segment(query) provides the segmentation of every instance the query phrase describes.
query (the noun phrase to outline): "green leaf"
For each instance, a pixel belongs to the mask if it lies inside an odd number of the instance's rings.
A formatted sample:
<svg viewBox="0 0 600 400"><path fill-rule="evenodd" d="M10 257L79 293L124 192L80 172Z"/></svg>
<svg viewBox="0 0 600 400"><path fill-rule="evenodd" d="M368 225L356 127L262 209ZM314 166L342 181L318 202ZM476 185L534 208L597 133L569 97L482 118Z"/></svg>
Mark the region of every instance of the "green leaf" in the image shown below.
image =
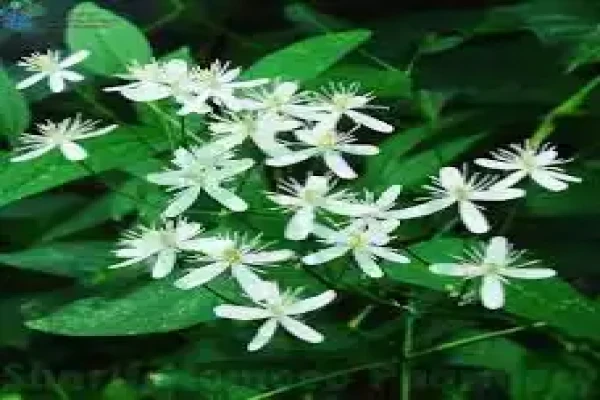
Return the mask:
<svg viewBox="0 0 600 400"><path fill-rule="evenodd" d="M4 205L28 196L45 191L71 181L86 177L89 173L83 166L66 160L57 150L29 162L11 163L9 154L0 154L0 206ZM150 127L144 128L128 126L120 128L104 136L88 140L83 144L90 154L89 158L84 162L95 172L101 172L144 160L151 156L153 152L166 149L168 145L164 135L159 131Z"/></svg>
<svg viewBox="0 0 600 400"><path fill-rule="evenodd" d="M70 336L126 336L173 331L216 319L212 308L222 301L206 288L200 288L188 291L175 288L173 284L174 278L167 278L146 283L140 283L137 287L124 289L120 292L115 294L104 292L98 295L78 300L63 307L44 317L26 322L29 328L51 333ZM210 286L222 293L231 294L225 291L226 285L222 283Z"/></svg>
<svg viewBox="0 0 600 400"><path fill-rule="evenodd" d="M140 399L135 389L131 386L122 378L118 378L111 381L104 389L102 393L102 400L136 400Z"/></svg>
<svg viewBox="0 0 600 400"><path fill-rule="evenodd" d="M22 269L42 272L55 275L70 277L84 277L107 267L116 261L110 252L114 249L114 243L110 242L73 242L71 243L55 243L40 247L33 247L23 251L11 253L0 253L0 263L10 265Z"/></svg>
<svg viewBox="0 0 600 400"><path fill-rule="evenodd" d="M249 79L269 77L278 77L285 79L302 81L314 78L332 66L344 56L368 40L372 33L366 30L354 30L345 32L328 34L311 38L298 42L265 57L258 61L243 74L244 78Z"/></svg>
<svg viewBox="0 0 600 400"><path fill-rule="evenodd" d="M440 36L434 33L426 36L424 40L421 44L419 48L419 52L423 54L433 54L449 50L454 48L462 44L466 40L462 37L457 35L444 36Z"/></svg>
<svg viewBox="0 0 600 400"><path fill-rule="evenodd" d="M24 132L29 125L30 121L30 115L27 103L22 93L15 88L15 83L9 77L3 68L0 68L0 135L7 136L11 141Z"/></svg>
<svg viewBox="0 0 600 400"><path fill-rule="evenodd" d="M81 65L93 72L102 75L111 75L124 72L127 65L134 61L141 63L148 63L152 57L152 50L143 33L131 23L119 16L90 2L78 4L68 15L68 23L66 35L66 40L71 51L88 50L92 53Z"/></svg>

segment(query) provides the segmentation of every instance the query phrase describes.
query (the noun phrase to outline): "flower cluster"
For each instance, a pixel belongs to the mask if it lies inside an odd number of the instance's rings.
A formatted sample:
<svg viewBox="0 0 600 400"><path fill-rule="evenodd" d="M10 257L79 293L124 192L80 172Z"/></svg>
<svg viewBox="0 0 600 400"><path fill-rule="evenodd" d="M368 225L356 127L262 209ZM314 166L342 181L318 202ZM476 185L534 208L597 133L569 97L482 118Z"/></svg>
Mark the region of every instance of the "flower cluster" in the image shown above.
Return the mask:
<svg viewBox="0 0 600 400"><path fill-rule="evenodd" d="M339 180L352 180L358 176L344 155L373 156L380 152L376 145L360 143L360 128L366 128L381 133L391 133L394 128L368 112L380 108L371 104L375 97L360 92L358 85L333 84L319 93L302 90L296 82L262 79L244 80L240 69L218 61L205 68L177 59L129 65L126 73L118 76L128 83L104 89L136 102L150 102L169 99L178 106L177 115L202 114L206 120L211 139L175 149L169 169L149 174L147 180L174 193L161 215L162 221L158 226L142 226L125 234L114 256L123 260L111 267L118 268L136 264L147 264L154 279L164 278L173 272L179 258L190 267L174 281L175 287L186 291L204 286L224 275L231 276L254 306L220 305L213 310L218 317L241 320L266 320L248 346L249 351L258 350L269 342L279 325L294 336L311 343L323 341L323 335L294 317L330 304L337 295L332 290L304 299L298 298L300 289L281 291L277 283L263 279L268 270L298 258L308 269L344 257L350 258L368 278L383 278L384 270L381 260L394 264L410 263L410 259L398 249L394 232L403 220L426 216L455 206L467 230L478 235L492 229L479 202L502 202L525 196L525 190L513 186L528 176L545 189L559 191L580 179L566 174L560 166L568 161L559 158L556 149L549 145L534 148L527 143L491 152L491 158L477 158L474 164L489 169L507 171L507 177L465 172L453 167L443 167L425 188L429 194L420 204L398 209L396 203L402 189L400 185L391 185L379 194L366 190L363 194L338 187ZM330 172L323 174L308 172L304 179L282 178L278 183L278 190L264 194L282 212L290 215L283 236L292 241L315 239L324 247L300 256L288 249L274 249L261 243L260 237L248 237L235 232L212 234L182 216L203 194L208 196L230 212L246 212L250 206L236 192L234 181L257 163L254 159L236 157L247 140L264 154L266 166L284 167L310 160L321 161ZM554 270L542 268L523 268L533 262L518 262L523 252L514 252L504 237L494 237L485 249L473 249L456 262L430 265L431 273L481 280L481 299L485 307L495 309L504 306L503 283L509 278L539 279L554 276ZM117 127L96 128L96 121L85 121L79 116L59 123L47 122L38 126L41 135L23 135L24 145L13 161L26 161L57 148L71 161L82 161L88 153L74 141L108 133ZM17 85L21 89L47 78L53 92L63 91L66 81L80 81L84 77L67 69L86 58L90 53L81 51L60 62L57 51L25 58L22 65L36 73Z"/></svg>

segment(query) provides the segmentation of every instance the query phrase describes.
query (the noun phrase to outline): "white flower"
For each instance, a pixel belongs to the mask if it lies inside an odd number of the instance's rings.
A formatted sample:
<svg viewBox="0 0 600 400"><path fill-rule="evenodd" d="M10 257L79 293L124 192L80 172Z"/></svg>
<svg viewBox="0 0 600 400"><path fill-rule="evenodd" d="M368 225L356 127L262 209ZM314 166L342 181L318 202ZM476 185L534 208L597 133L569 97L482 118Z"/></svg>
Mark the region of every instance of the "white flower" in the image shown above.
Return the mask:
<svg viewBox="0 0 600 400"><path fill-rule="evenodd" d="M25 133L20 136L22 146L16 150L22 154L12 157L10 162L18 162L30 160L39 157L57 147L67 159L71 161L81 161L87 157L87 152L79 145L75 141L96 137L109 133L118 127L117 125L112 125L102 128L97 128L99 121L87 120L82 120L79 114L73 118L69 118L57 123L47 120L46 122L37 124L38 135Z"/></svg>
<svg viewBox="0 0 600 400"><path fill-rule="evenodd" d="M243 108L250 110L258 110L279 115L292 117L304 120L313 121L320 119L324 114L319 114L315 106L311 103L311 99L308 92L298 92L299 87L297 83L293 82L276 82L268 88L259 88L247 94L248 98L243 100Z"/></svg>
<svg viewBox="0 0 600 400"><path fill-rule="evenodd" d="M49 50L45 53L35 53L22 59L16 64L23 67L29 72L34 72L32 75L18 83L16 87L20 90L27 88L47 78L50 89L55 93L63 91L66 86L65 81L76 82L84 80L84 76L78 73L69 70L68 68L78 64L89 56L90 52L86 50L81 50L67 57L61 61L60 58L60 52Z"/></svg>
<svg viewBox="0 0 600 400"><path fill-rule="evenodd" d="M476 233L486 233L489 229L489 225L484 215L480 210L481 206L477 206L474 202L481 201L505 201L525 196L525 191L521 189L497 187L494 186L495 178L486 175L480 178L478 174L473 174L469 179L454 167L445 167L440 170L439 177L432 177L433 185L426 185L425 188L431 192L430 200L422 204L390 213L400 219L416 218L434 213L458 203L460 217L469 231Z"/></svg>
<svg viewBox="0 0 600 400"><path fill-rule="evenodd" d="M518 263L519 258L523 255L524 251L514 251L505 237L493 237L485 249L475 248L466 252L465 258L461 259L456 263L443 263L430 265L430 269L433 273L452 276L462 277L466 279L481 278L480 295L483 305L489 309L498 309L504 306L505 300L503 285L509 283L506 278L531 279L540 279L553 277L557 273L553 270L546 268L522 268L538 262L534 261Z"/></svg>
<svg viewBox="0 0 600 400"><path fill-rule="evenodd" d="M298 292L287 291L281 294L276 282L263 282L254 286L248 292L249 296L258 307L251 307L225 304L215 307L214 312L218 317L244 321L255 320L267 320L261 326L256 334L247 347L248 351L255 351L265 346L275 334L278 324L293 336L310 343L321 343L324 339L323 335L294 317L324 307L335 299L336 293L330 290L315 296L303 299L297 299Z"/></svg>
<svg viewBox="0 0 600 400"><path fill-rule="evenodd" d="M505 171L513 171L505 178L498 182L495 186L502 187L509 187L514 185L529 175L537 184L551 191L561 191L568 188L567 182L582 182L580 178L565 174L563 169L559 165L565 164L571 161L558 158L558 153L555 147L549 144L545 144L537 148L533 148L526 143L525 145L511 144L509 149L500 149L490 153L492 159L482 158L475 159L476 164L486 168Z"/></svg>
<svg viewBox="0 0 600 400"><path fill-rule="evenodd" d="M322 242L331 246L327 248L306 256L302 260L305 264L312 265L323 264L351 252L360 269L368 276L372 278L380 278L384 275L381 267L376 263L377 257L396 263L410 263L409 259L386 245L394 238L390 236L390 228L384 224L367 223L363 220L358 220L339 231L336 231L320 225L314 229L314 233L322 238Z"/></svg>
<svg viewBox="0 0 600 400"><path fill-rule="evenodd" d="M392 230L399 226L400 220L395 214L397 210L392 210L402 190L402 186L398 185L392 185L382 193L377 200L375 194L365 189L365 199L362 203L369 208L368 212L360 216L363 219L370 223L382 223L388 226Z"/></svg>
<svg viewBox="0 0 600 400"><path fill-rule="evenodd" d="M362 109L382 108L367 104L375 98L370 94L358 95L359 86L355 84L346 87L342 84L333 84L328 88L323 90L323 94L317 96L317 103L315 108L319 111L323 112L336 122L340 120L343 115L347 116L359 125L363 125L373 130L384 133L389 133L393 131L394 127L387 123L370 116L360 111Z"/></svg>
<svg viewBox="0 0 600 400"><path fill-rule="evenodd" d="M217 60L211 64L209 68L196 68L192 73L197 86L194 90L197 94L184 103L184 108L180 113L186 113L188 108L192 109L206 103L209 100L224 106L230 110L237 111L243 108L243 101L239 99L235 96L235 92L240 89L257 87L267 83L269 79L260 79L245 81L237 81L241 72L240 68L229 69L229 63L222 63Z"/></svg>
<svg viewBox="0 0 600 400"><path fill-rule="evenodd" d="M190 261L208 264L201 267L190 269L187 274L175 282L175 286L181 289L188 290L206 284L228 270L244 290L260 282L260 278L255 273L252 268L258 266L265 266L289 260L295 255L291 250L279 250L267 251L265 246L261 245L258 237L248 240L235 234L211 238L196 246L196 250L204 254L192 257Z"/></svg>
<svg viewBox="0 0 600 400"><path fill-rule="evenodd" d="M203 240L197 237L203 231L199 223L188 222L184 219L179 219L175 221L168 221L160 228L152 228L141 226L137 229L131 230L125 233L124 237L120 242L121 249L115 251L116 257L127 259L122 262L112 266L109 268L118 268L136 264L143 261L150 260L154 262L152 269L152 277L156 279L165 277L172 271L175 265L177 254L182 251L196 250Z"/></svg>
<svg viewBox="0 0 600 400"><path fill-rule="evenodd" d="M335 184L330 178L323 176L309 176L304 185L294 179L282 180L278 186L284 194L270 193L267 198L294 213L286 227L285 237L290 240L303 240L312 232L317 212L322 209L338 215L355 216L361 215L372 210L368 206L357 204L352 195L344 190L333 192Z"/></svg>
<svg viewBox="0 0 600 400"><path fill-rule="evenodd" d="M348 179L353 179L357 177L356 173L345 160L342 156L343 153L368 156L378 154L379 150L376 146L363 144L353 144L357 140L350 132L344 133L336 131L335 123L331 121L320 121L313 129L307 130L297 130L294 132L297 138L304 144L310 146L309 148L293 151L283 155L271 158L266 160L266 164L271 166L280 167L291 165L301 162L313 157L322 157L328 168L341 178Z"/></svg>
<svg viewBox="0 0 600 400"><path fill-rule="evenodd" d="M209 144L202 147L180 148L175 151L172 162L177 168L165 172L149 174L146 179L154 184L169 186L171 190L177 190L178 192L162 215L166 217L173 217L179 215L192 206L202 191L206 193L225 207L233 211L245 211L248 207L245 201L237 196L232 192L222 187L223 183L229 181L235 176L251 168L255 162L251 159L244 159L234 160L232 152L218 152Z"/></svg>
<svg viewBox="0 0 600 400"><path fill-rule="evenodd" d="M229 113L222 117L217 117L217 122L209 123L209 128L217 138L215 145L221 146L225 150L231 149L243 143L249 137L265 154L273 156L289 152L287 148L277 139L277 134L281 132L287 132L292 131L300 127L301 123L295 120L274 114L259 112L241 112L239 113Z"/></svg>

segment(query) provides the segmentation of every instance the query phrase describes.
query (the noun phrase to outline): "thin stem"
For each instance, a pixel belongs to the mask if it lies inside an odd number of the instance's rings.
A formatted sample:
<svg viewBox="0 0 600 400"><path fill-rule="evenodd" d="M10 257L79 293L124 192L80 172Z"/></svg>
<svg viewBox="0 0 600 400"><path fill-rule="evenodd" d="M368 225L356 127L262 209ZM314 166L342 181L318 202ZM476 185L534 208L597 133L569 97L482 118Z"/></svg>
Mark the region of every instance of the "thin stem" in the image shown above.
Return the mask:
<svg viewBox="0 0 600 400"><path fill-rule="evenodd" d="M411 386L411 363L410 356L413 346L413 340L415 317L412 309L413 305L411 301L408 306L408 311L405 317L405 327L402 351L402 361L400 365L400 389L401 393L400 398L402 400L410 400Z"/></svg>

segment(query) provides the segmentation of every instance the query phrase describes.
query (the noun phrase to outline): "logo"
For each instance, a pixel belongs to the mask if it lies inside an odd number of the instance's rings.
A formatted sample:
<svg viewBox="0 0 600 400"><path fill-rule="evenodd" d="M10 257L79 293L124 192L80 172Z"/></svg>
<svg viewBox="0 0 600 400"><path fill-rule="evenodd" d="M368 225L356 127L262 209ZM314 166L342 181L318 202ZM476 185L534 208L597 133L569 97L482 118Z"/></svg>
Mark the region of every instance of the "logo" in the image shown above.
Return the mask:
<svg viewBox="0 0 600 400"><path fill-rule="evenodd" d="M45 8L33 0L14 0L0 6L0 25L2 29L14 32L29 32L36 29L35 19L45 14Z"/></svg>

